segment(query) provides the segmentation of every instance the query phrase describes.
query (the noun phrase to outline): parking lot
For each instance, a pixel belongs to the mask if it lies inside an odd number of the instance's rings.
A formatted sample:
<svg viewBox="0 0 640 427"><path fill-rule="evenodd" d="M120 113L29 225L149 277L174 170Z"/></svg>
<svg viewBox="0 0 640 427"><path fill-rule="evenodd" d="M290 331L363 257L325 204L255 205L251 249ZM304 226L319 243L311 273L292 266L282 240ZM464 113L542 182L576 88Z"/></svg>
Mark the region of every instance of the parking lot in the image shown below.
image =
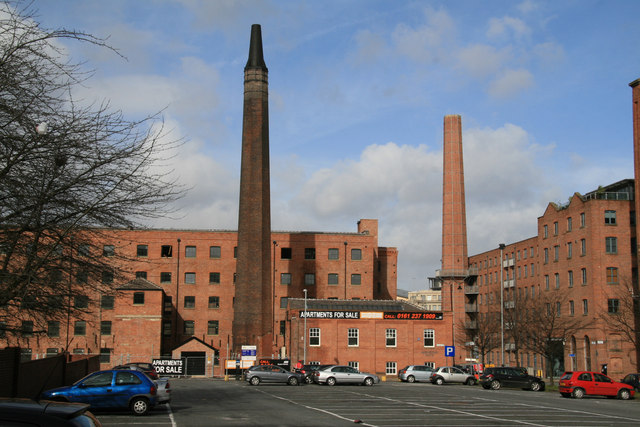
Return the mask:
<svg viewBox="0 0 640 427"><path fill-rule="evenodd" d="M448 385L439 386L422 383L385 382L371 387L359 386L334 386L305 385L296 387L281 385L248 386L242 382L198 379L173 379L173 400L169 406L159 405L147 417L136 417L123 412L97 413L98 417L105 426L122 425L187 426L302 426L334 426L359 424L369 426L462 426L503 425L553 426L619 426L640 425L640 398L628 401L590 397L579 400L562 398L557 392L537 392L504 389L497 391L485 390L478 386Z"/></svg>

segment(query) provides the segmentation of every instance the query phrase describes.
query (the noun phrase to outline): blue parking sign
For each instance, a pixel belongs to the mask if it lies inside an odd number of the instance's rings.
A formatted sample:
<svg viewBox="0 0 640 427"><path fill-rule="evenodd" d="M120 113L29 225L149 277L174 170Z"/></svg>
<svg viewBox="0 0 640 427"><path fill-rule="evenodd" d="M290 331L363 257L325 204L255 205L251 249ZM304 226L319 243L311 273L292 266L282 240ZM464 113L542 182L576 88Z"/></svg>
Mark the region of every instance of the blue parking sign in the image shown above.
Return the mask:
<svg viewBox="0 0 640 427"><path fill-rule="evenodd" d="M445 357L454 357L455 355L455 346L445 346Z"/></svg>

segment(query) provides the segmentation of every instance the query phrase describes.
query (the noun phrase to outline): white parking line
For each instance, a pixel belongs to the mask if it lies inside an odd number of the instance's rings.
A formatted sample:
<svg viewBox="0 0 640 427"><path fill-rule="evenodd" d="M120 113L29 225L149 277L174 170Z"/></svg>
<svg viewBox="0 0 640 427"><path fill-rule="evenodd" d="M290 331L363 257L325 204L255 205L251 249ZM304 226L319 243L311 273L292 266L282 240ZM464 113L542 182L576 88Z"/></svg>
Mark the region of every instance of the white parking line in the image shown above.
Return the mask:
<svg viewBox="0 0 640 427"><path fill-rule="evenodd" d="M166 403L167 412L168 412L172 427L177 427L171 408L169 403Z"/></svg>

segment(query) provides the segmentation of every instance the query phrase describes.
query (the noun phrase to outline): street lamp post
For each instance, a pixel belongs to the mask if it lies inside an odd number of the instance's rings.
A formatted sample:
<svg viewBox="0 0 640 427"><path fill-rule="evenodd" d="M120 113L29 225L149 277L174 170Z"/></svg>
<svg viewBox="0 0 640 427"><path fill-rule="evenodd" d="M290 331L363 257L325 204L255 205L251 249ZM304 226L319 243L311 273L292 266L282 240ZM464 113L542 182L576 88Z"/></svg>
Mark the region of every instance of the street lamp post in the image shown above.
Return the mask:
<svg viewBox="0 0 640 427"><path fill-rule="evenodd" d="M306 324L307 320L307 289L303 289L304 295L304 322L303 343L303 363L306 364L306 344L307 328Z"/></svg>
<svg viewBox="0 0 640 427"><path fill-rule="evenodd" d="M500 254L500 311L501 333L501 366L504 366L504 286L503 273L504 269L503 264L503 252L505 247L504 243L499 244Z"/></svg>

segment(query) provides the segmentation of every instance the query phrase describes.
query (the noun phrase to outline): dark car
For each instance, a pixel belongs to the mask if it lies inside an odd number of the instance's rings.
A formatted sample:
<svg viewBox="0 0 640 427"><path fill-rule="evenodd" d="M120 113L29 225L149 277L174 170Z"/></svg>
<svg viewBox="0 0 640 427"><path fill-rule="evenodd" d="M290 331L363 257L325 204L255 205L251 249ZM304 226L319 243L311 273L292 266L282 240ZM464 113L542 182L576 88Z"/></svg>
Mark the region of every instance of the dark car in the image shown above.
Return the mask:
<svg viewBox="0 0 640 427"><path fill-rule="evenodd" d="M309 364L307 365L303 365L303 367L297 371L304 375L304 381L308 384L313 383L313 376L314 372L320 369L322 369L330 365Z"/></svg>
<svg viewBox="0 0 640 427"><path fill-rule="evenodd" d="M633 373L625 376L620 382L627 384L633 387L636 391L640 391L640 373Z"/></svg>
<svg viewBox="0 0 640 427"><path fill-rule="evenodd" d="M617 397L622 400L627 400L634 397L635 390L632 386L611 380L608 376L598 372L580 371L574 372L565 372L560 379L558 390L563 397L568 397L581 398L587 395L594 395L612 397Z"/></svg>
<svg viewBox="0 0 640 427"><path fill-rule="evenodd" d="M88 411L89 405L85 404L47 401L35 401L30 399L10 398L0 398L0 426L31 426L54 427L100 427L101 424L92 413Z"/></svg>
<svg viewBox="0 0 640 427"><path fill-rule="evenodd" d="M283 383L291 385L298 385L304 382L304 375L301 373L289 371L275 365L257 365L251 367L246 371L245 378L250 384L256 386L262 382L269 383Z"/></svg>
<svg viewBox="0 0 640 427"><path fill-rule="evenodd" d="M157 372L154 367L151 363L141 362L132 362L116 366L111 369L127 369L130 367L134 367L142 369L151 379L157 380L158 376Z"/></svg>
<svg viewBox="0 0 640 427"><path fill-rule="evenodd" d="M479 380L483 388L497 390L503 387L527 389L534 391L543 391L545 388L545 383L541 378L529 375L524 368L504 367L491 367L485 369Z"/></svg>
<svg viewBox="0 0 640 427"><path fill-rule="evenodd" d="M145 415L157 402L157 384L144 373L134 370L106 370L92 373L70 386L61 387L45 391L41 396L43 399L61 401L87 403L93 408L128 408L136 415Z"/></svg>

